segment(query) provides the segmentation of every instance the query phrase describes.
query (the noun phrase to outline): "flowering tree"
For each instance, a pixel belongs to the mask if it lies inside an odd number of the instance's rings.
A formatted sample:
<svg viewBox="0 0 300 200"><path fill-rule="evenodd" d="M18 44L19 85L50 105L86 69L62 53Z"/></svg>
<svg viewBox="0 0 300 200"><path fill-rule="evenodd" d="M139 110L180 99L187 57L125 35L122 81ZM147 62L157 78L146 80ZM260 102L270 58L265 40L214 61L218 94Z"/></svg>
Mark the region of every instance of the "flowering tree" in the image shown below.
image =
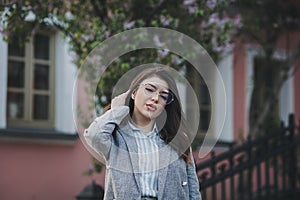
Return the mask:
<svg viewBox="0 0 300 200"><path fill-rule="evenodd" d="M40 0L29 0L25 1L15 1L2 7L1 33L5 35L7 40L15 36L22 40L37 30L46 26L50 26L61 31L69 41L71 49L75 54L74 61L80 66L91 50L101 42L113 35L129 29L141 27L164 27L179 31L191 37L201 44L216 62L223 53L231 50L230 36L232 28L238 24L227 15L227 9L230 1L222 0L204 0L200 1L192 0L175 0L171 2L166 0L153 0L149 1L131 0L120 1L114 0L103 0L99 1L91 0L87 1L83 0L68 1L64 0L59 1L55 0L50 1ZM149 50L136 51L119 59L113 66L109 67L109 71L99 83L99 95L106 98L99 98L99 104L104 105L110 101L110 96L112 83L116 82L117 78L131 67L143 63L147 63L147 59L151 59L169 65L175 62L177 67L182 67L185 63L180 61L177 57L165 51Z"/></svg>

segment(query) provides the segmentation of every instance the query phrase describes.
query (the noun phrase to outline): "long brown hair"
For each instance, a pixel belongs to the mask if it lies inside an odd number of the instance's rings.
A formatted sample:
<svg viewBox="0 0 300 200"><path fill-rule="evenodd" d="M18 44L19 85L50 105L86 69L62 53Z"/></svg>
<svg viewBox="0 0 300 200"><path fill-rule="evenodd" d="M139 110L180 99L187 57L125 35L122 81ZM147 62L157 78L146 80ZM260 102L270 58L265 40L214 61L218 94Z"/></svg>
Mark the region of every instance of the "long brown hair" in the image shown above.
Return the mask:
<svg viewBox="0 0 300 200"><path fill-rule="evenodd" d="M160 138L168 144L170 144L173 149L177 151L187 164L190 164L190 149L191 139L189 136L189 132L184 117L177 87L174 79L171 74L170 67L165 67L160 66L158 67L153 67L146 69L139 73L131 83L129 87L129 93L127 97L126 102L130 109L130 115L132 115L134 110L134 101L131 97L131 94L138 88L142 81L148 78L155 76L164 80L168 84L169 90L174 96L174 101L164 107L167 115L167 120L160 120L160 115L156 120L156 122L164 121L165 123L161 125L163 127L159 127L159 132ZM182 147L187 148L183 152ZM156 126L161 126L158 122ZM176 135L176 140L172 141L175 137Z"/></svg>

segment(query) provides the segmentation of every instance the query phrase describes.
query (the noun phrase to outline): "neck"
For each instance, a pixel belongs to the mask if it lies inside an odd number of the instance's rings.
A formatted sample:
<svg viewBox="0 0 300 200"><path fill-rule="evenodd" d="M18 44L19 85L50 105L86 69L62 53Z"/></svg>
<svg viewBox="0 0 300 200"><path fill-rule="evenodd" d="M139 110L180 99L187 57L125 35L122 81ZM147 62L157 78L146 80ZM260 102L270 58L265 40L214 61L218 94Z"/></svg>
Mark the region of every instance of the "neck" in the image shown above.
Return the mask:
<svg viewBox="0 0 300 200"><path fill-rule="evenodd" d="M147 133L151 131L152 131L155 120L143 120L139 119L133 115L132 118L132 120L131 120L134 125L138 128L142 130L143 132Z"/></svg>

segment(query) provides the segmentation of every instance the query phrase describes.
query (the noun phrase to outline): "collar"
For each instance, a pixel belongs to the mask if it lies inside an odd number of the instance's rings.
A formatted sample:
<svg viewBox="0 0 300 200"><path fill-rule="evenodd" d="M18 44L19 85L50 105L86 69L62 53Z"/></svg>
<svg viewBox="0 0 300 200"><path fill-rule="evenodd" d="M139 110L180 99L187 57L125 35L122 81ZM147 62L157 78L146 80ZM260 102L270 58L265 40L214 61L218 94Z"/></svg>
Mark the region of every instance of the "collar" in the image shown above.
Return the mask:
<svg viewBox="0 0 300 200"><path fill-rule="evenodd" d="M129 119L127 123L128 128L129 128L133 131L129 131L129 133L133 133L131 135L135 136L133 137L146 138L153 137L158 135L158 130L157 125L155 122L154 125L151 131L147 133L145 133L140 129L133 124Z"/></svg>

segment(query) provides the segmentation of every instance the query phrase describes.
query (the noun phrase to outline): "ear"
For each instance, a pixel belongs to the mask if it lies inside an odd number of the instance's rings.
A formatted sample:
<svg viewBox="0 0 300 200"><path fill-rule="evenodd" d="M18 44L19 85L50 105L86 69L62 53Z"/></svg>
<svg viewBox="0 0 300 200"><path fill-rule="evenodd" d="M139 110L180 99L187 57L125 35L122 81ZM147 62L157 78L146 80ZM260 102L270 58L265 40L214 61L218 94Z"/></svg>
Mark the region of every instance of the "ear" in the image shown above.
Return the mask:
<svg viewBox="0 0 300 200"><path fill-rule="evenodd" d="M131 97L134 101L135 98L136 90L132 92Z"/></svg>

